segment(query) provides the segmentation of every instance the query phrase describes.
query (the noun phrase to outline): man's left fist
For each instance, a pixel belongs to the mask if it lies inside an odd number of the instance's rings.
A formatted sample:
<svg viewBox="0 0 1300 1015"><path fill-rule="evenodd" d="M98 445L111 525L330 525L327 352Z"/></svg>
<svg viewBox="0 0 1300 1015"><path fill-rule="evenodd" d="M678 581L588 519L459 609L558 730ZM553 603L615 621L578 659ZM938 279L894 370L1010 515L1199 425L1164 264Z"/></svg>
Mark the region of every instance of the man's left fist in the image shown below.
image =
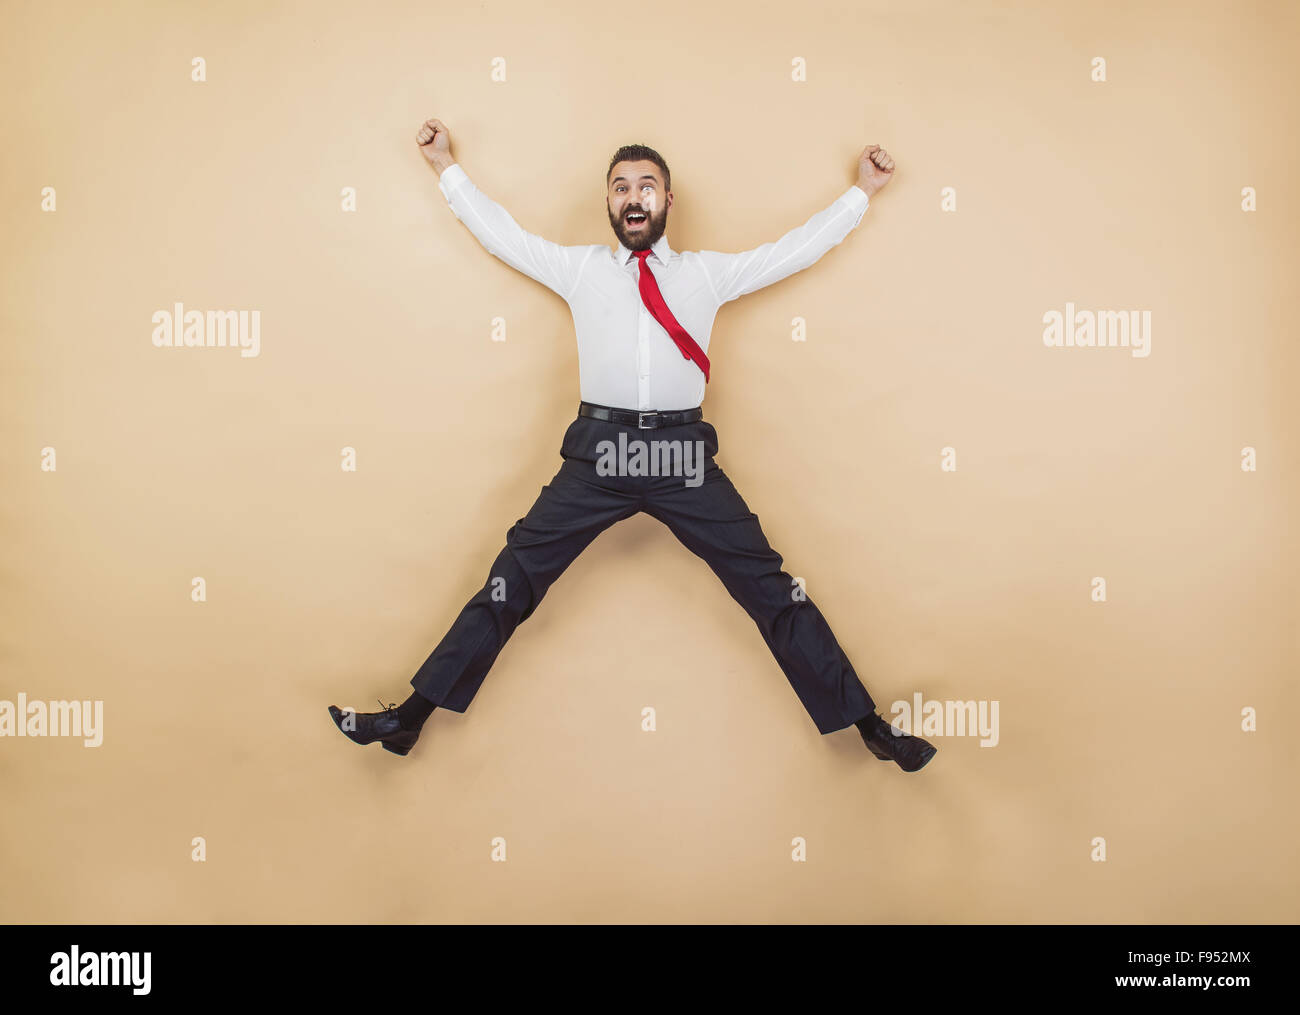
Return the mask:
<svg viewBox="0 0 1300 1015"><path fill-rule="evenodd" d="M885 186L892 178L895 167L894 161L887 151L877 145L868 145L859 158L859 175L857 184L869 197Z"/></svg>

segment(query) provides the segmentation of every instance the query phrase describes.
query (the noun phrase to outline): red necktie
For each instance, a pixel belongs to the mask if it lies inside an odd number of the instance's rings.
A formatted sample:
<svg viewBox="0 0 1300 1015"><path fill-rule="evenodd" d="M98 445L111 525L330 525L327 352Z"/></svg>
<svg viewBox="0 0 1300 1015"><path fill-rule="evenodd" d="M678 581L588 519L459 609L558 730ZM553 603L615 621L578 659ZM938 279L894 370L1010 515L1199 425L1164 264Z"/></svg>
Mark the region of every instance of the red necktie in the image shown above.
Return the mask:
<svg viewBox="0 0 1300 1015"><path fill-rule="evenodd" d="M643 303L681 350L685 359L694 360L704 374L707 383L709 376L709 361L704 352L672 315L663 298L654 275L644 261L651 251L647 249L633 252L638 259L638 284Z"/></svg>

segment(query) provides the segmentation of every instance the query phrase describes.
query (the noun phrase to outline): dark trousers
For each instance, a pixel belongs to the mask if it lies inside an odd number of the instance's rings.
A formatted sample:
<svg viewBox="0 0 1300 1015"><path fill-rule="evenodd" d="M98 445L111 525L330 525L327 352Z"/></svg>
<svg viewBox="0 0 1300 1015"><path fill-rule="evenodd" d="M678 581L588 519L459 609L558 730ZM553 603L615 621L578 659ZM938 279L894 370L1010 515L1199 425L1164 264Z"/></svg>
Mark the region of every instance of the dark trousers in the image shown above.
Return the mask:
<svg viewBox="0 0 1300 1015"><path fill-rule="evenodd" d="M505 546L492 565L485 586L469 600L439 644L410 681L416 692L441 708L464 713L509 637L535 610L554 581L602 531L641 510L664 523L687 548L704 560L753 621L821 735L846 728L876 708L820 611L782 567L782 557L770 547L757 519L713 457L718 450L716 430L706 421L645 430L579 416L567 429L561 448L562 466L525 516L507 531ZM675 441L703 450L702 462L659 460L656 471L684 473L675 475L601 475L598 459L614 465L611 454L622 433L626 439L625 472L636 472L635 442Z"/></svg>

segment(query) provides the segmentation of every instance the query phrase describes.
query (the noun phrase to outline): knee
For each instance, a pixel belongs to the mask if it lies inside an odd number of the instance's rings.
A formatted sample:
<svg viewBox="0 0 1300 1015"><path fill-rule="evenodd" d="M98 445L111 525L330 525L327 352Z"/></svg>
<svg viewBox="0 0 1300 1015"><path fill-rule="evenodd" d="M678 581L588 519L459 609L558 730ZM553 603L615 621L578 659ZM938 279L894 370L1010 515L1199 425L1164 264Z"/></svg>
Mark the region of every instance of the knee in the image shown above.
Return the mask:
<svg viewBox="0 0 1300 1015"><path fill-rule="evenodd" d="M494 610L514 615L520 623L533 612L544 596L551 583L546 577L528 566L527 557L519 554L509 541L507 545L499 554L491 569L484 593Z"/></svg>
<svg viewBox="0 0 1300 1015"><path fill-rule="evenodd" d="M771 572L757 576L729 576L724 579L724 583L731 595L756 621L765 626L775 625L784 617L793 616L809 603L804 586L785 572Z"/></svg>

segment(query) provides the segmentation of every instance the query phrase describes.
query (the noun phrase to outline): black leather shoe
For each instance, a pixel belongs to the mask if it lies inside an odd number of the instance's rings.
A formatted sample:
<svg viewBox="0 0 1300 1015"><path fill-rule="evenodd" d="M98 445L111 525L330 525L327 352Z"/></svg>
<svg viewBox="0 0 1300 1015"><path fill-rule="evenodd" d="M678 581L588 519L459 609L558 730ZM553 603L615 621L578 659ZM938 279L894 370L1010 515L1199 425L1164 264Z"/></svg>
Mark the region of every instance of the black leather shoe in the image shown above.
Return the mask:
<svg viewBox="0 0 1300 1015"><path fill-rule="evenodd" d="M914 772L924 767L937 752L937 748L921 738L900 732L892 725L879 716L873 713L867 732L859 726L859 731L870 752L880 760L896 762L904 772Z"/></svg>
<svg viewBox="0 0 1300 1015"><path fill-rule="evenodd" d="M389 704L382 713L357 713L347 712L334 705L328 706L331 717L342 733L355 743L363 745L380 742L385 750L401 756L407 755L418 739L420 732L403 729L399 723L396 704Z"/></svg>

